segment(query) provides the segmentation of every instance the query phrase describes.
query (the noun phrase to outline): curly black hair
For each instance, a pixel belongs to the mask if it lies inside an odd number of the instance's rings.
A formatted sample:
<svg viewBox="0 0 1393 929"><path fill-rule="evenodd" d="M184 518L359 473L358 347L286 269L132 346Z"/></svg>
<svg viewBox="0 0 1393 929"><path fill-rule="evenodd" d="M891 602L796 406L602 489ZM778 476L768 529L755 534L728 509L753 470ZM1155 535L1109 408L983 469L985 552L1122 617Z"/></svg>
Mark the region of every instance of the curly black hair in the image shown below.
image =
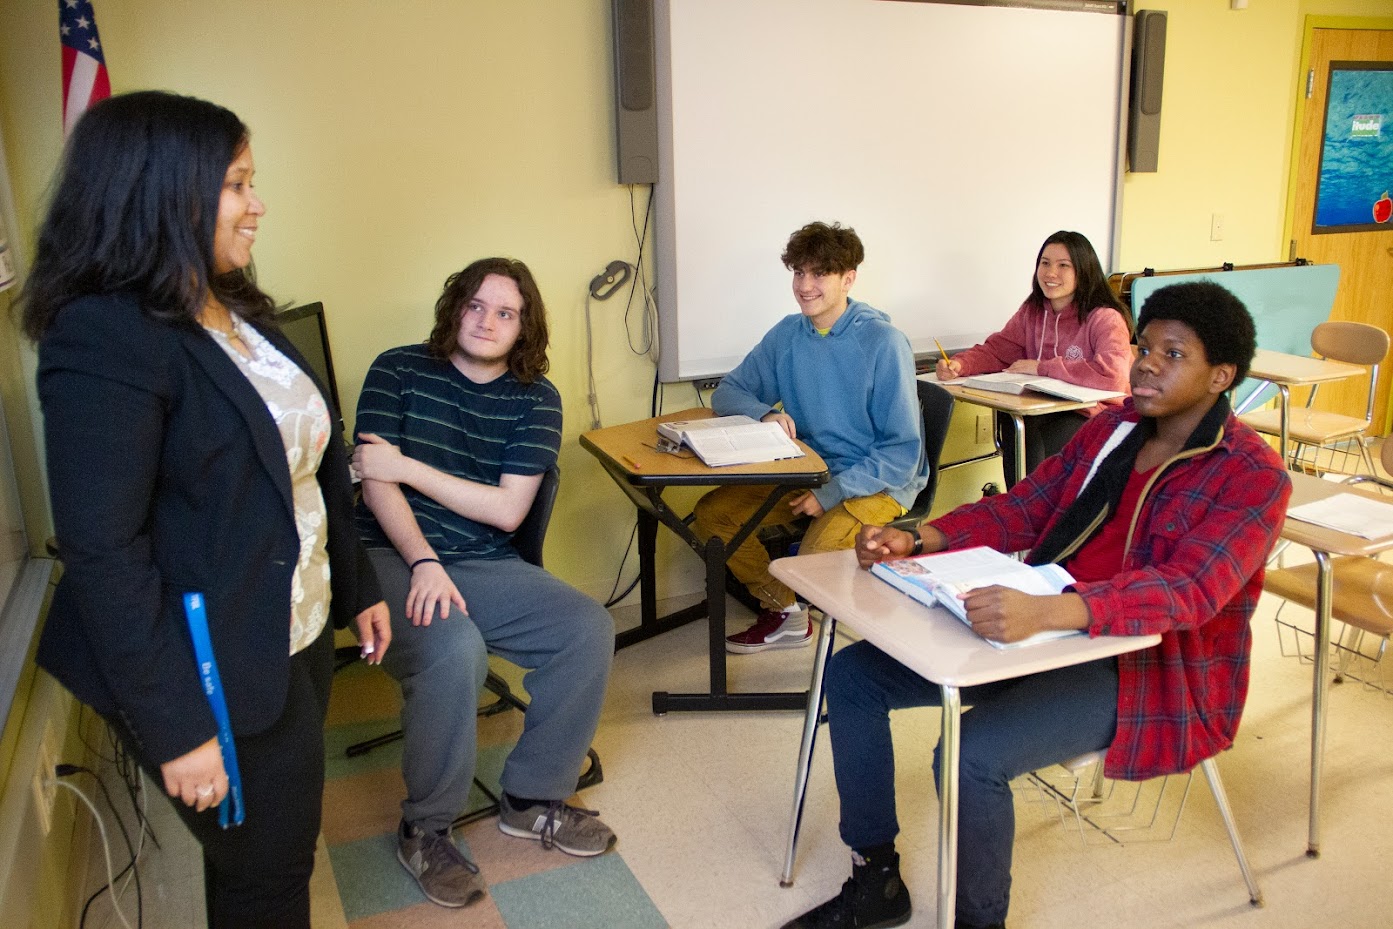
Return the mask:
<svg viewBox="0 0 1393 929"><path fill-rule="evenodd" d="M1204 347L1207 360L1211 365L1232 364L1237 368L1233 382L1237 384L1246 376L1256 349L1256 336L1254 322L1243 302L1224 286L1209 280L1170 285L1158 289L1146 300L1139 315L1137 329L1140 334L1152 320L1173 320L1184 323L1194 331Z"/></svg>

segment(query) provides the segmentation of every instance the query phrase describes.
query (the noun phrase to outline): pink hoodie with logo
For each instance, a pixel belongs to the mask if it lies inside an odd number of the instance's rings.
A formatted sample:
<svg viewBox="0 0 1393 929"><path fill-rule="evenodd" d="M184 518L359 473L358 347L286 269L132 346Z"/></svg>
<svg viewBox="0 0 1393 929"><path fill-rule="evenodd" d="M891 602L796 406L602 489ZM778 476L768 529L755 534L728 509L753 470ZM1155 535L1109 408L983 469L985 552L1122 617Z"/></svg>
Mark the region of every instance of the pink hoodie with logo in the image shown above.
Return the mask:
<svg viewBox="0 0 1393 929"><path fill-rule="evenodd" d="M1072 303L1060 312L1036 306L1028 299L1008 321L1002 330L988 337L984 343L954 355L951 359L961 365L960 376L1000 372L1014 362L1026 359L1038 361L1038 374L1086 387L1130 393L1129 372L1133 357L1127 324L1122 315L1111 307L1097 307L1080 323ZM1120 397L1078 412L1090 417L1101 411L1105 405L1121 405Z"/></svg>

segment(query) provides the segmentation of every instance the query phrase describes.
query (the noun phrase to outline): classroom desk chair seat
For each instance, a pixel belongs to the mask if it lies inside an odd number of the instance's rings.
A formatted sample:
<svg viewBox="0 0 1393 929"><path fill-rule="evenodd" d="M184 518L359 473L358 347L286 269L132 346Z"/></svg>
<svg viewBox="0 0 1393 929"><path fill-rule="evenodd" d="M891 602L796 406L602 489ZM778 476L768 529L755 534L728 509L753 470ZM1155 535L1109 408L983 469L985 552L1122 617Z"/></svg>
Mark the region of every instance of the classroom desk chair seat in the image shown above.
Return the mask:
<svg viewBox="0 0 1393 929"><path fill-rule="evenodd" d="M1101 803L1104 786L1103 763L1106 752L1100 749L1059 763L1082 786L1086 781L1089 786L1086 796L1075 793L1066 796L1057 789L1051 790L1075 814L1082 834L1086 820L1089 826L1098 828L1115 841L1121 841L1114 831L1091 820L1084 809L1085 805ZM1199 763L1198 767L1204 774L1224 824L1253 906L1258 907L1264 905L1261 889L1247 859L1230 805L1217 768L1216 759L1212 756ZM1189 786L1187 781L1184 795L1175 814L1177 823L1184 808ZM1037 782L1048 784L1037 774L1031 774ZM1194 777L1192 769L1186 778Z"/></svg>
<svg viewBox="0 0 1393 929"><path fill-rule="evenodd" d="M1323 358L1368 367L1369 373L1366 410L1363 418L1312 409L1319 385L1312 385L1305 408L1291 413L1288 432L1293 444L1291 465L1315 472L1358 470L1333 466L1340 448L1353 442L1357 450L1350 453L1365 465L1368 474L1375 471L1364 440L1373 419L1380 366L1390 347L1390 338L1387 332L1376 326L1357 322L1331 321L1316 326L1311 335L1312 350ZM1243 421L1259 432L1276 436L1281 434L1280 410L1266 409L1241 416ZM1327 451L1326 465L1322 466L1320 456L1322 449Z"/></svg>
<svg viewBox="0 0 1393 929"><path fill-rule="evenodd" d="M1393 630L1393 564L1369 557L1346 556L1332 559L1332 600L1331 617L1345 625L1338 636L1332 636L1338 657L1335 681L1350 676L1389 691L1381 676L1377 682L1367 680L1354 670L1363 662L1378 670ZM1291 603L1314 610L1318 567L1313 564L1267 571L1263 589ZM1274 617L1280 629L1285 628L1294 632L1299 656L1302 637L1311 634L1309 630L1282 616L1285 602ZM1393 479L1381 476L1356 475L1343 482L1350 484L1369 483L1393 491ZM1393 438L1384 438L1380 452L1380 460L1385 472L1393 473ZM1378 640L1371 655L1364 645L1365 634L1376 636Z"/></svg>

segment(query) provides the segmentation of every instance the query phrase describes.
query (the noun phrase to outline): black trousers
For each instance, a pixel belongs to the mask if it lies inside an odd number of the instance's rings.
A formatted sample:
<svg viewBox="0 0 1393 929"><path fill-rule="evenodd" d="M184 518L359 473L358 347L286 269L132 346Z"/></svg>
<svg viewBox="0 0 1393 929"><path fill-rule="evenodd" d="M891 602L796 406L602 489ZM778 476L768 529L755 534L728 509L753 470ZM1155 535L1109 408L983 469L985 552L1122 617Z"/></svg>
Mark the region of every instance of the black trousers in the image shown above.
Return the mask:
<svg viewBox="0 0 1393 929"><path fill-rule="evenodd" d="M1012 419L1008 414L997 412L996 417L996 435L1003 462L1004 477L1008 491L1022 477L1032 471L1044 460L1060 451L1088 419L1073 410L1024 417L1026 462L1024 471L1016 471L1015 431Z"/></svg>
<svg viewBox="0 0 1393 929"><path fill-rule="evenodd" d="M250 736L234 735L242 781L245 819L242 825L224 830L218 824L217 806L200 813L171 797L176 811L203 847L208 926L214 929L310 929L309 885L320 826L325 772L323 730L333 671L333 628L328 626L312 645L292 657L286 702L281 717L267 730ZM133 751L158 791L163 792L163 780L157 765ZM136 744L117 720L108 720L129 750Z"/></svg>

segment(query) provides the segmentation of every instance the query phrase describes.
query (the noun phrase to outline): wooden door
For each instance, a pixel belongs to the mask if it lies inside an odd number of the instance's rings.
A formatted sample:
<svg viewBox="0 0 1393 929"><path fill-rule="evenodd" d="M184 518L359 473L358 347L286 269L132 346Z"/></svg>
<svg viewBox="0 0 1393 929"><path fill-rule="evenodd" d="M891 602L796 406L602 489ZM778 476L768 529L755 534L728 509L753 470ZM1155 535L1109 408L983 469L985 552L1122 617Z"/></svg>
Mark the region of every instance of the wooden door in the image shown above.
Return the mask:
<svg viewBox="0 0 1393 929"><path fill-rule="evenodd" d="M1303 257L1318 263L1337 263L1342 270L1331 319L1370 323L1393 333L1393 221L1378 231L1313 234L1312 229L1331 61L1393 61L1393 30L1314 28L1308 69L1303 87L1304 105L1298 107L1296 132L1298 140L1292 232L1292 257ZM1367 400L1367 379L1321 386L1316 404L1320 408L1363 417ZM1378 397L1375 405L1373 430L1381 435L1388 431L1387 415L1392 374L1387 357L1381 370ZM1384 114L1388 123L1381 131L1393 134L1393 114ZM1393 165L1389 166L1388 186L1393 193Z"/></svg>

